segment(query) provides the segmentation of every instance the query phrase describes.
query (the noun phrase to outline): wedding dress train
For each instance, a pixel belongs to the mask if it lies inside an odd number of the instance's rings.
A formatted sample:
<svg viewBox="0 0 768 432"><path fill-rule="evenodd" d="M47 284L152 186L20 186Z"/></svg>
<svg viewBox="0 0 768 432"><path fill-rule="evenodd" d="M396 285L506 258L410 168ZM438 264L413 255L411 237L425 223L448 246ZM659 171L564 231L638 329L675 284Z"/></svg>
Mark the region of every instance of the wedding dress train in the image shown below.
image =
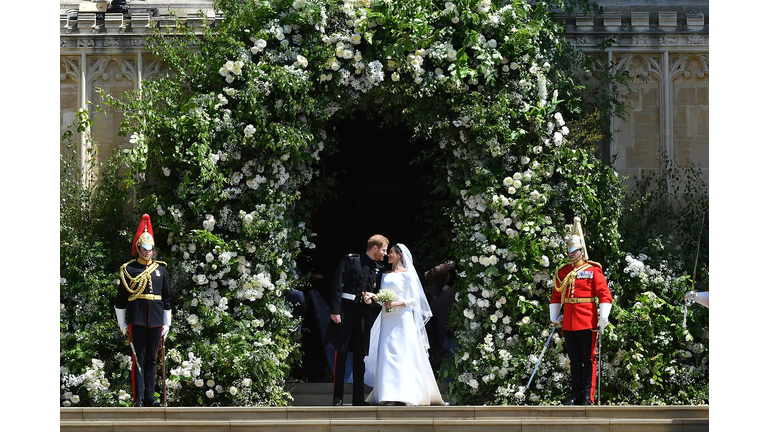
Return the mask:
<svg viewBox="0 0 768 432"><path fill-rule="evenodd" d="M429 361L427 351L428 343L423 326L432 314L427 303L425 314L422 308L426 303L422 288L414 271L389 273L382 276L381 289L390 289L396 293L398 300L406 301L406 306L394 307L390 313L383 307L372 328L369 354L365 359L366 366L365 383L374 389L368 397L368 401L378 405L395 402L410 405L446 405L443 401Z"/></svg>

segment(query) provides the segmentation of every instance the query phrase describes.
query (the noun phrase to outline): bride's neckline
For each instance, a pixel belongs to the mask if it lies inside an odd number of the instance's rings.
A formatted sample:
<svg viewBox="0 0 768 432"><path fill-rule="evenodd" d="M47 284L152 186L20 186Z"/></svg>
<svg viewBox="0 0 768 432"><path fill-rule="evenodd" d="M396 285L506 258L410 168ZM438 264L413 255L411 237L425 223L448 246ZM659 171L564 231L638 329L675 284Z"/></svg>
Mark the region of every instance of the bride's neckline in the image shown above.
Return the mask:
<svg viewBox="0 0 768 432"><path fill-rule="evenodd" d="M386 273L405 273L409 271L406 269L402 269L404 270L394 271L390 271Z"/></svg>

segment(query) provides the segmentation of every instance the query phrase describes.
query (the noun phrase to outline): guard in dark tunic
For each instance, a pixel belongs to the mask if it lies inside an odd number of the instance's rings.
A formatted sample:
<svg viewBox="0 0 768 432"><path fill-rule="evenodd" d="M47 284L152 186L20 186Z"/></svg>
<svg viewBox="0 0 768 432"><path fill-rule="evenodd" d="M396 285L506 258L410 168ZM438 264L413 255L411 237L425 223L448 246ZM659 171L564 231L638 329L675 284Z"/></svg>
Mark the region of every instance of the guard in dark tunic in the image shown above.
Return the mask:
<svg viewBox="0 0 768 432"><path fill-rule="evenodd" d="M364 392L365 357L368 353L371 329L373 322L370 294L378 292L383 265L378 261L383 261L389 242L386 238L380 235L374 235L368 240L366 254L351 254L344 257L336 270L331 288L330 310L331 318L327 332L325 342L336 350L336 359L334 369L334 382L333 405L343 405L344 382L347 353L353 351L353 405L371 405L365 401Z"/></svg>
<svg viewBox="0 0 768 432"><path fill-rule="evenodd" d="M132 366L132 382L134 406L163 406L154 396L157 355L161 341L168 333L171 323L170 279L164 262L153 260L155 253L154 237L149 216L144 214L140 223L133 242L132 253L137 258L122 265L120 271L120 282L115 303L115 309L119 326L123 334L127 334L135 348L135 355Z"/></svg>

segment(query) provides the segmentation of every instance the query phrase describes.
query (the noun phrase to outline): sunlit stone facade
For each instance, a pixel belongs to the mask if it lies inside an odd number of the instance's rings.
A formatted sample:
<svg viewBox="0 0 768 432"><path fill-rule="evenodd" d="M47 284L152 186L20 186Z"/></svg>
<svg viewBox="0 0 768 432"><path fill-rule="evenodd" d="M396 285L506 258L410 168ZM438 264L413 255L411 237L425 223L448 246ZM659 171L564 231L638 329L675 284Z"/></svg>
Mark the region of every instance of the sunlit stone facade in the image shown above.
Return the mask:
<svg viewBox="0 0 768 432"><path fill-rule="evenodd" d="M615 42L601 58L605 64L628 68L632 77L626 120L614 119L612 123L613 137L601 150L606 160L615 159L615 169L622 175L637 177L661 169L661 154L667 154L678 164L694 163L701 167L707 180L709 168L709 1L683 0L607 0L596 2L604 7L604 14L595 17L559 15L566 22L569 41L587 53L596 53L598 45L610 39ZM163 27L174 27L169 10L186 19L186 26L200 27L203 21L221 19L212 9L212 1L184 1L134 0L128 4L130 19L123 13L78 13L79 4L92 2L60 1L60 124L63 132L79 108L87 108L87 101L99 101L95 88L102 88L113 94L139 88L142 81L166 72L163 64L145 51L145 37L152 21ZM91 132L92 136L102 147L102 158L129 145L128 138L117 135L122 119L121 114L108 111L95 119ZM202 9L203 17L197 15Z"/></svg>

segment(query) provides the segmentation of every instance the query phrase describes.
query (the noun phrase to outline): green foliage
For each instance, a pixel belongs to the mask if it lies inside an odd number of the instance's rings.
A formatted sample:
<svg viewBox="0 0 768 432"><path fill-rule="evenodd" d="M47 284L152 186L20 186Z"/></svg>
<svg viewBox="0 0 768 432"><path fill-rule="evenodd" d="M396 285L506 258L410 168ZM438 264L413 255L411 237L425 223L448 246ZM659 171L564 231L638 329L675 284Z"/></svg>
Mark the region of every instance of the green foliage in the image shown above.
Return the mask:
<svg viewBox="0 0 768 432"><path fill-rule="evenodd" d="M615 327L610 328L603 343L607 366L606 373L613 384L605 390L605 397L629 403L675 404L697 404L708 403L709 324L708 309L696 304L685 310L684 295L688 290L708 291L708 202L700 169L694 165L683 167L672 164L667 157L662 157L665 169L658 175L651 175L639 180L627 193L622 205L625 210L619 226L622 240L622 250L632 251L615 265L614 306ZM695 284L693 277L695 267L696 271Z"/></svg>
<svg viewBox="0 0 768 432"><path fill-rule="evenodd" d="M554 18L553 9L600 11L590 2L461 0L456 2L280 0L273 2L215 1L226 18L194 35L180 21L172 34L157 30L147 46L171 68L168 75L143 83L142 90L118 101L104 94L103 98L126 115L122 133L135 145L123 153L124 183L135 197L138 213L150 213L162 244L168 244L174 319L168 342L169 403L188 405L286 405L291 397L282 388L291 363L298 361L296 326L282 293L300 284L295 259L303 249L313 248L309 212L323 203L322 157L337 150L332 125L360 110L384 123L403 124L434 145L419 158L431 162L436 196L449 196L431 216L445 229L446 248L457 263L456 306L450 319L460 346L440 374L451 379L450 391L461 404L558 403L569 393L569 374L560 336L556 336L540 367L537 379L524 398L514 397L527 381L549 333L548 305L552 287L551 275L564 259L564 237L574 216L582 218L591 258L602 262L616 299L615 314L603 344L607 368L602 390L611 403L698 403L706 401L706 315L702 310L689 310L689 329L679 327L685 267L628 254L638 243L621 228L626 192L615 172L598 158L594 146L610 132L605 126L612 112L621 113L622 72L610 73L564 43L563 25ZM67 367L82 372L90 355L104 360L99 370L111 370L114 359L87 347ZM111 307L98 320L106 337L112 324ZM119 394L104 389L105 396L93 404L118 404ZM119 264L97 262L106 273L97 280L107 281ZM593 70L592 85L584 82L579 71ZM629 214L645 211L631 206Z"/></svg>
<svg viewBox="0 0 768 432"><path fill-rule="evenodd" d="M78 156L74 140L75 132L87 135L92 121L86 111L77 112L76 122L68 128L63 137L67 150L61 157L60 216L60 331L62 404L77 403L81 406L119 404L118 390L130 390L129 369L116 349L125 343L117 329L112 302L116 293L117 270L127 254L127 236L120 228L122 224L122 212L127 196L120 184L122 177L119 164L113 157L103 163L99 162L96 145L89 137L84 140L86 159L83 164Z"/></svg>
<svg viewBox="0 0 768 432"><path fill-rule="evenodd" d="M702 171L697 165L681 166L673 163L667 155L661 155L663 170L657 174L651 172L642 179L637 179L634 185L629 191L624 205L627 210L621 226L627 227L622 233L627 249L642 253L657 260L664 260L679 264L675 271L692 273L696 266L695 280L701 283L696 286L699 291L706 290L708 278L709 220L709 203Z"/></svg>

